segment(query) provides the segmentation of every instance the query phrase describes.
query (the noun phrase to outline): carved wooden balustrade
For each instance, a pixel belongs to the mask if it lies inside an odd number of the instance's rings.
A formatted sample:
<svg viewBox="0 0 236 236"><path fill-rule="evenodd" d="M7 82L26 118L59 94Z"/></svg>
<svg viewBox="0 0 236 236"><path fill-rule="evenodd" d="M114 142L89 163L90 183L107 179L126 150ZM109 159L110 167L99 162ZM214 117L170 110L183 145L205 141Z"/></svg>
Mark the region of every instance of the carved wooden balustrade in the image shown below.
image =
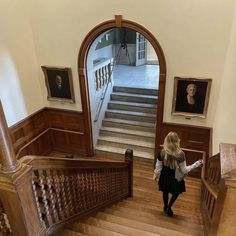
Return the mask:
<svg viewBox="0 0 236 236"><path fill-rule="evenodd" d="M220 153L210 158L209 157L208 167L205 173L202 177L202 211L203 219L205 226L206 235L214 236L229 235L235 235L235 225L231 222L236 222L236 206L235 202L236 188L236 145L232 144L220 143Z"/></svg>
<svg viewBox="0 0 236 236"><path fill-rule="evenodd" d="M9 223L8 218L5 211L1 200L0 201L0 231L2 234L4 236L12 235L11 227L10 227Z"/></svg>
<svg viewBox="0 0 236 236"><path fill-rule="evenodd" d="M37 156L25 156L20 161L22 168L11 178L15 180L11 184L12 191L10 191L10 186L6 187L0 188L0 197L6 210L12 229L6 226L8 225L2 217L5 213L0 214L0 226L2 232L9 231L4 235L10 235L11 229L14 235L21 236L46 235L50 234L70 221L76 218L81 217L96 210L132 195L132 150L128 150L126 154L125 162L109 161L80 160ZM1 184L4 182L2 177L0 180ZM4 209L0 207L0 211ZM11 198L11 204L9 198Z"/></svg>
<svg viewBox="0 0 236 236"><path fill-rule="evenodd" d="M205 173L205 176L203 176L202 181L202 210L203 218L207 235L216 235L217 227L218 224L220 219L219 218L220 213L222 209L223 200L224 196L224 191L225 187L223 181L221 181L221 171L220 158L220 154L218 154L208 159L208 168Z"/></svg>

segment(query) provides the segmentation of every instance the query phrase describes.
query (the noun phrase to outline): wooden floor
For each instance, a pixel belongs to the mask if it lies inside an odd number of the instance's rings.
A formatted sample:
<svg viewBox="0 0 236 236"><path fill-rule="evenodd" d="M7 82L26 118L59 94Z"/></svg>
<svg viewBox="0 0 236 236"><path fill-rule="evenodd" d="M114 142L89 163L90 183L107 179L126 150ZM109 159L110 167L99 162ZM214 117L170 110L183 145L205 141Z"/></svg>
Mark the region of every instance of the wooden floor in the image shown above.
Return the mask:
<svg viewBox="0 0 236 236"><path fill-rule="evenodd" d="M162 194L157 189L157 183L152 178L153 172L152 163L146 161L136 160L134 162L134 197L126 199L81 221L79 221L68 227L59 236L66 236L91 235L96 236L125 235L146 236L157 235L174 236L193 235L197 236L204 235L203 232L202 220L200 214L200 180L189 177L186 178L186 186L187 192L181 195L174 205L173 210L175 214L174 217L169 217L163 214ZM51 156L62 156L64 155L53 152ZM101 156L97 156L96 159L107 159Z"/></svg>
<svg viewBox="0 0 236 236"><path fill-rule="evenodd" d="M114 85L117 86L132 87L139 88L158 89L159 81L159 65L146 65L138 66L116 65L114 68L113 81L114 79Z"/></svg>

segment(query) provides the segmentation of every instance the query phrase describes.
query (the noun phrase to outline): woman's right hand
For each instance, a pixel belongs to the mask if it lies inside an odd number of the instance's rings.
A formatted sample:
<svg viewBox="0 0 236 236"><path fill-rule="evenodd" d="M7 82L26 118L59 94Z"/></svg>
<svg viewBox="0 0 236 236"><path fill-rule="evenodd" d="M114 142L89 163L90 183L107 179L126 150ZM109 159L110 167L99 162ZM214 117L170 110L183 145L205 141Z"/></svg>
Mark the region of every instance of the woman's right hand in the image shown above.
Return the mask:
<svg viewBox="0 0 236 236"><path fill-rule="evenodd" d="M203 160L199 160L197 161L193 164L195 169L196 168L197 168L203 165Z"/></svg>

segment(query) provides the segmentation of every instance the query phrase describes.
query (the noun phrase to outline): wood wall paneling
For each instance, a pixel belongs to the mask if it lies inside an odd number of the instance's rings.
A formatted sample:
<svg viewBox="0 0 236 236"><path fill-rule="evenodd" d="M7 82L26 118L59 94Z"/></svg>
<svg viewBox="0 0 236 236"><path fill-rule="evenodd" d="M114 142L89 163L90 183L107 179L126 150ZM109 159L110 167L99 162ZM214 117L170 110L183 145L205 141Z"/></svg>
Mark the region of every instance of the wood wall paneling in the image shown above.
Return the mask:
<svg viewBox="0 0 236 236"><path fill-rule="evenodd" d="M183 148L202 151L206 153L206 160L205 167L203 168L207 169L208 163L208 157L212 155L212 128L206 127L188 125L171 123L162 123L160 130L161 131L157 134L160 136L156 139L157 148L158 147L163 144L165 136L171 131L176 132L181 140L181 147ZM202 154L198 154L194 152L188 152L190 153L186 153L187 164L191 164L198 159L202 159ZM193 171L190 175L194 177L200 177L200 170L196 170L196 173Z"/></svg>
<svg viewBox="0 0 236 236"><path fill-rule="evenodd" d="M50 128L55 128L69 130L73 131L82 132L84 133L84 119L83 114L84 113L75 111L60 109L50 108L46 108L45 111L46 111L47 119L49 123Z"/></svg>
<svg viewBox="0 0 236 236"><path fill-rule="evenodd" d="M186 159L186 163L187 165L191 165L192 164L198 160L203 158L203 154L200 152L196 152L189 150L190 151L184 150L185 155ZM188 175L188 176L195 177L200 179L201 177L201 168L199 168L192 170Z"/></svg>
<svg viewBox="0 0 236 236"><path fill-rule="evenodd" d="M15 152L20 157L31 154L40 155L46 155L53 150L84 155L88 155L90 152L87 137L84 121L85 119L84 114L81 112L69 110L52 108L45 108L40 110L12 127L10 127L10 134L13 144ZM171 131L177 132L181 140L181 146L184 148L205 151L207 157L211 151L211 128L169 123L162 123L157 136L158 146L162 144L166 135ZM194 161L197 157L188 154Z"/></svg>
<svg viewBox="0 0 236 236"><path fill-rule="evenodd" d="M85 142L85 137L83 134L76 132L68 132L64 130L59 130L51 129L50 132L50 137L52 144L52 150L66 152L69 154L73 153L77 154L86 155Z"/></svg>
<svg viewBox="0 0 236 236"><path fill-rule="evenodd" d="M44 108L23 120L10 128L10 133L11 139L13 143L14 150L18 158L27 155L46 155L54 150L61 151L78 154L87 155L86 145L84 131L84 118L82 112L68 110L62 109L48 108Z"/></svg>
<svg viewBox="0 0 236 236"><path fill-rule="evenodd" d="M165 136L170 132L172 131L177 132L177 133L181 140L181 147L189 149L193 149L196 150L205 151L207 158L211 152L211 142L212 128L197 126L186 125L171 123L163 123L160 130L160 139L161 143L158 145L163 144Z"/></svg>
<svg viewBox="0 0 236 236"><path fill-rule="evenodd" d="M46 117L43 109L39 111L26 118L20 122L10 127L10 134L13 144L16 155L18 153L20 149L41 133L48 128L48 125L46 121Z"/></svg>

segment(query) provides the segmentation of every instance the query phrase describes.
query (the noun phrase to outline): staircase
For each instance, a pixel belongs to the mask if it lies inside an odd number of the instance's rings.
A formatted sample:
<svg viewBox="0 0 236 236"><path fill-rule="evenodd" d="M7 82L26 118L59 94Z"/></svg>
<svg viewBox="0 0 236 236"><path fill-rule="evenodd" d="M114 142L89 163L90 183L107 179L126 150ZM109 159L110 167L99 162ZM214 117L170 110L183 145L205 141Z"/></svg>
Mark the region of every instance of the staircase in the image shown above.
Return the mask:
<svg viewBox="0 0 236 236"><path fill-rule="evenodd" d="M126 149L130 148L134 150L134 157L153 159L155 140L155 129L157 101L157 90L151 89L133 88L114 86L105 116L100 130L100 134L97 141L96 149L96 153L113 155L116 154L123 156Z"/></svg>
<svg viewBox="0 0 236 236"><path fill-rule="evenodd" d="M77 236L81 235L100 236L119 236L124 235L147 236L157 235L168 236L188 236L192 235L197 236L204 236L203 231L202 220L200 216L200 189L201 183L199 179L188 177L185 179L187 192L181 195L174 205L173 210L175 214L174 217L167 217L162 211L162 195L157 189L156 182L152 180L152 164L146 161L134 160L134 196L111 206L86 218L80 220L67 227L59 236Z"/></svg>

